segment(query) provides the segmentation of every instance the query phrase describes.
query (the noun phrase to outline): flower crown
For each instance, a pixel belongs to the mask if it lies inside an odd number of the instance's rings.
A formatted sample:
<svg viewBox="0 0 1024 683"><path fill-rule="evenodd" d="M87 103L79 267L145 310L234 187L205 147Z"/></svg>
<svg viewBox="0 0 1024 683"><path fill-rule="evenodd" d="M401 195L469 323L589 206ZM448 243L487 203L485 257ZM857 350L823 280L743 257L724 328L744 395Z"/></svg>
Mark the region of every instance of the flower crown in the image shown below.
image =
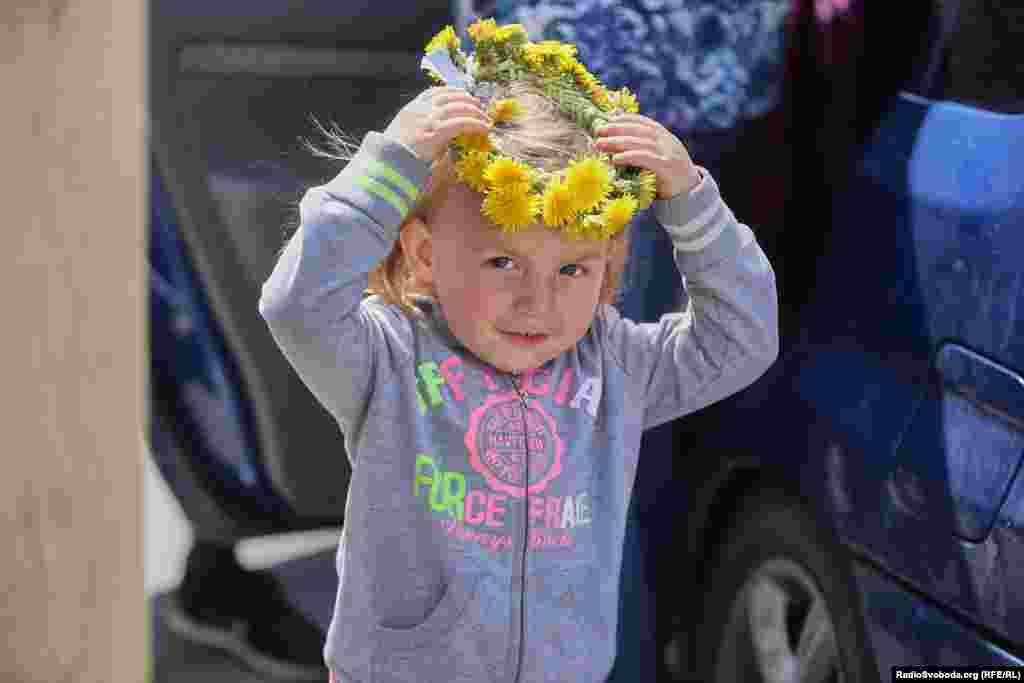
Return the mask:
<svg viewBox="0 0 1024 683"><path fill-rule="evenodd" d="M574 239L608 239L622 231L638 210L648 207L656 196L656 177L653 172L635 167L612 165L611 155L595 152L576 158L562 171L549 172L498 152L492 145L490 135L461 135L452 140L451 149L458 179L484 195L482 214L505 232L515 232L538 220ZM565 114L591 135L619 112L638 112L637 100L628 88L609 90L575 58L576 46L551 40L531 43L520 24L497 25L493 19L475 21L467 30L475 44L476 53L467 57L453 28L447 25L427 44L422 66L437 83L464 87L484 103L495 124L491 135L503 135L503 126L521 114L521 106L515 98L493 99L494 84L527 82L541 89Z"/></svg>

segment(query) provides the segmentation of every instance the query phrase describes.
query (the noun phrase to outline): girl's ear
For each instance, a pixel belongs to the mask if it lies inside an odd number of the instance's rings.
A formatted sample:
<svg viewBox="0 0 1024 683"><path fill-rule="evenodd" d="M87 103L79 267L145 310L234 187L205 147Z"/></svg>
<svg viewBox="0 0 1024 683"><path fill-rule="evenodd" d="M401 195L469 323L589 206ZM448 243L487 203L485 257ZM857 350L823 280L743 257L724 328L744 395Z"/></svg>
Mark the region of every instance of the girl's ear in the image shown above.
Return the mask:
<svg viewBox="0 0 1024 683"><path fill-rule="evenodd" d="M403 251L407 260L407 266L416 284L428 288L432 286L433 282L432 259L433 261L432 236L425 222L419 217L414 216L408 219L401 227L399 237Z"/></svg>

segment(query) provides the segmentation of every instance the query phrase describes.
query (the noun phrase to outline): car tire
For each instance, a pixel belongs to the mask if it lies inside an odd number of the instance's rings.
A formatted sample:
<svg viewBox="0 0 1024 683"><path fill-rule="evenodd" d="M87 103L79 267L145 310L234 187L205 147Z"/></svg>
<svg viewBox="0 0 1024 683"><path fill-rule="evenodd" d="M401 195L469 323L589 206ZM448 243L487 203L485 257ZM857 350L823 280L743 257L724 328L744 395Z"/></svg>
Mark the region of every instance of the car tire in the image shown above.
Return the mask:
<svg viewBox="0 0 1024 683"><path fill-rule="evenodd" d="M770 683L859 683L879 680L867 643L843 550L826 538L800 502L776 489L762 489L743 497L708 567L702 626L698 627L696 658L701 680L708 682L763 681Z"/></svg>

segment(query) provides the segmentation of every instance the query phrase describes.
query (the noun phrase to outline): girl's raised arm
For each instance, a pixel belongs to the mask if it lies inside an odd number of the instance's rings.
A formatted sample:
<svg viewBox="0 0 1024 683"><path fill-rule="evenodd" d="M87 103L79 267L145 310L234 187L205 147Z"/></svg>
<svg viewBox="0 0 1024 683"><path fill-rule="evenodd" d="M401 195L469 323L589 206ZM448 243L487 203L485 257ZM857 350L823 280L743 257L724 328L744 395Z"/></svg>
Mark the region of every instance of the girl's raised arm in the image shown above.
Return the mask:
<svg viewBox="0 0 1024 683"><path fill-rule="evenodd" d="M656 216L673 239L675 262L685 283L688 299L679 312L664 315L658 323L637 324L622 318L609 307L604 318L606 322L605 338L612 352L639 387L646 401L645 430L710 405L750 385L772 365L779 352L777 288L773 269L748 226L739 222L721 197L715 180L705 172L699 186L655 205Z"/></svg>
<svg viewBox="0 0 1024 683"><path fill-rule="evenodd" d="M451 139L461 133L487 131L490 124L474 98L455 88L429 88L403 107L383 133L369 132L355 155L337 176L327 184L309 189L300 203L301 224L284 249L263 288L258 306L280 348L309 388L348 434L361 415L378 365L395 360L395 341L407 333L408 325L397 311L360 306L371 272L392 251L402 224L426 186L431 161L444 151Z"/></svg>

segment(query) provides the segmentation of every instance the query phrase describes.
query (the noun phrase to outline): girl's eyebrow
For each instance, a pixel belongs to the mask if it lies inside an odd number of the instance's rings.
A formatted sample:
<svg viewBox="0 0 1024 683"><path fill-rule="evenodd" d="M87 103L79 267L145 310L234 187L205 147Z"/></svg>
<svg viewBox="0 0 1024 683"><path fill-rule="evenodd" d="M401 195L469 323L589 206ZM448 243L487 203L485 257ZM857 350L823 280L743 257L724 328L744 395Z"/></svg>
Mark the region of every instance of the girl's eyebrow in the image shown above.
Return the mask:
<svg viewBox="0 0 1024 683"><path fill-rule="evenodd" d="M504 244L473 244L473 250L480 253L489 252L499 252L508 253L519 258L524 256L519 251ZM586 261L601 260L605 258L605 255L601 249L593 250L593 249L578 255L574 258L565 259L566 262L579 262Z"/></svg>

